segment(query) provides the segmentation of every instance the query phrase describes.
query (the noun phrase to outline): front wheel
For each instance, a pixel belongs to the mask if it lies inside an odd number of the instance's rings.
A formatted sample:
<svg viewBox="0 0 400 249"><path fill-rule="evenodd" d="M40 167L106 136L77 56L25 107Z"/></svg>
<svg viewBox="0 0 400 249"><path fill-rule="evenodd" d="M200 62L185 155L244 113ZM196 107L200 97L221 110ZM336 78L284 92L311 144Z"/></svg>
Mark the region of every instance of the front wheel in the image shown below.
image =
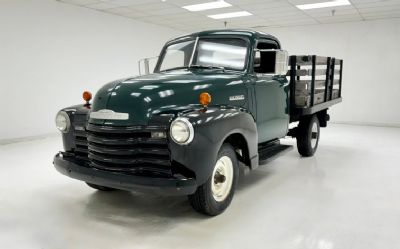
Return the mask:
<svg viewBox="0 0 400 249"><path fill-rule="evenodd" d="M211 175L207 182L200 186L198 188L194 194L189 196L189 200L192 206L197 211L212 216L222 213L230 204L233 198L236 184L239 176L238 163L235 151L231 145L224 143L218 153L218 156Z"/></svg>
<svg viewBox="0 0 400 249"><path fill-rule="evenodd" d="M319 121L316 115L314 115L309 117L303 118L299 123L297 130L297 135L296 137L297 141L297 145L298 151L302 156L307 157L313 156L317 149L320 136L320 126Z"/></svg>

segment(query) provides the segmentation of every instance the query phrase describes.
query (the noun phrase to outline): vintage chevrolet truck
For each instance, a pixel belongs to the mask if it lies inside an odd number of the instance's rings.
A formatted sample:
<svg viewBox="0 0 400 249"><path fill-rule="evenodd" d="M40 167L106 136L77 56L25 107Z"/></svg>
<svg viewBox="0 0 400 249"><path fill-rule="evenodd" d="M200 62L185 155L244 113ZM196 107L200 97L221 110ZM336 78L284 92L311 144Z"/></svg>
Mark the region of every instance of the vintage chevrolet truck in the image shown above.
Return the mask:
<svg viewBox="0 0 400 249"><path fill-rule="evenodd" d="M118 189L140 191L168 195L187 195L194 209L208 215L218 215L230 205L238 181L239 163L253 169L292 146L280 144L280 139L288 136L296 138L298 152L305 157L312 156L317 149L320 136L320 127L326 127L329 120L328 108L341 101L343 61L335 58L310 55L298 55L288 56L287 52L282 50L279 40L271 35L249 30L213 30L195 33L167 41L160 54L153 73L114 81L103 86L96 94L90 104L91 94L84 91L85 103L61 109L56 117L56 126L62 133L64 150L56 154L53 162L55 167L60 173L85 182L93 188L105 191Z"/></svg>

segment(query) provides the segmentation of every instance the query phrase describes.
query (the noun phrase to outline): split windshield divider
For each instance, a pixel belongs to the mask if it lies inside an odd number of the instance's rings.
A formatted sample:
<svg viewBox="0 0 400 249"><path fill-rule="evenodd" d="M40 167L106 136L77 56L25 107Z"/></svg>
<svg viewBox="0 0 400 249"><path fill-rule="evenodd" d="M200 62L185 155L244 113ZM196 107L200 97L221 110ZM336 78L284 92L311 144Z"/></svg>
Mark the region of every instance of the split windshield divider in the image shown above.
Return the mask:
<svg viewBox="0 0 400 249"><path fill-rule="evenodd" d="M193 62L194 56L196 50L198 45L199 37L196 37L195 43L193 47L193 49L189 63L188 68L190 68Z"/></svg>

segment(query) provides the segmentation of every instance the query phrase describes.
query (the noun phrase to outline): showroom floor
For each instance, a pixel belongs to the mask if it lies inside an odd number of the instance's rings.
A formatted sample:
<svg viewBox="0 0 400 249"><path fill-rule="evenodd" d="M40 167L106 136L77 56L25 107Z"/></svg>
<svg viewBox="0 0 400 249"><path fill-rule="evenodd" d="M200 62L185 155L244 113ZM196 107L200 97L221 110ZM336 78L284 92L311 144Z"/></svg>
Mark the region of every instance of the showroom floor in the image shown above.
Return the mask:
<svg viewBox="0 0 400 249"><path fill-rule="evenodd" d="M0 248L58 249L65 248L108 248L299 248L310 249L357 248L361 249L378 248L400 248L400 129L338 125L332 125L322 131L319 150L313 158L301 158L295 149L272 162L248 174L241 180L233 202L227 211L218 217L210 218L193 212L185 197L158 197L120 191L103 193L93 190L82 183L59 174L52 166L52 157L61 147L60 139L55 137L0 146L1 179L0 184ZM285 143L294 143L294 140L288 139Z"/></svg>

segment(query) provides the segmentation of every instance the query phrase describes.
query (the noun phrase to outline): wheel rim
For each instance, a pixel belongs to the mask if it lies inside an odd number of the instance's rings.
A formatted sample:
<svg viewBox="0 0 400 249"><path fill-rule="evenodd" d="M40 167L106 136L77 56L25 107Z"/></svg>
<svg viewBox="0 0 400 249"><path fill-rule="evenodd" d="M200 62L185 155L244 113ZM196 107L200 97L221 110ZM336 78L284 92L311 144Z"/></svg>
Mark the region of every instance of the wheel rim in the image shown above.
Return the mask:
<svg viewBox="0 0 400 249"><path fill-rule="evenodd" d="M233 164L231 159L227 156L222 156L224 157L219 158L215 165L213 172L211 184L212 194L214 199L218 202L224 201L229 194L232 186L233 176Z"/></svg>
<svg viewBox="0 0 400 249"><path fill-rule="evenodd" d="M318 141L318 126L316 122L314 122L312 126L311 133L311 145L314 150L316 146Z"/></svg>

